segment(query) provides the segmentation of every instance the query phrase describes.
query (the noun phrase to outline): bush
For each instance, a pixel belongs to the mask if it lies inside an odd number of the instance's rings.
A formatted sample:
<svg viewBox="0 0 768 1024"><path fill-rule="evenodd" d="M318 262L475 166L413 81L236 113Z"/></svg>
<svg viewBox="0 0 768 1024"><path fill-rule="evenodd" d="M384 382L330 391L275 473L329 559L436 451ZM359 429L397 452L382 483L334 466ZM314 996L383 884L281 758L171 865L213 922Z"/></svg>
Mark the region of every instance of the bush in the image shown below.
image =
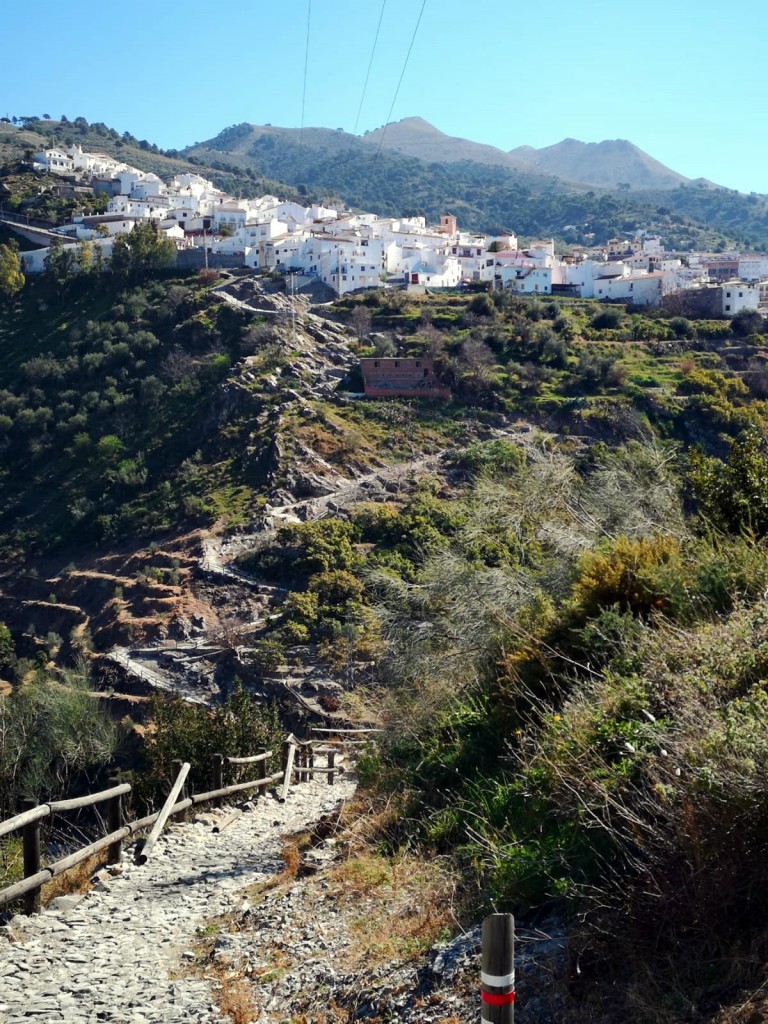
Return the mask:
<svg viewBox="0 0 768 1024"><path fill-rule="evenodd" d="M0 698L0 820L15 813L18 798L24 796L60 798L83 777L92 777L111 760L119 739L119 730L102 711L100 705L90 694L87 666L83 661L77 668L64 673L62 681L50 679L44 669L38 670L33 681L15 689L9 697Z"/></svg>
<svg viewBox="0 0 768 1024"><path fill-rule="evenodd" d="M485 472L491 475L496 475L513 472L521 468L525 459L522 449L512 442L502 439L497 439L492 441L475 443L469 446L454 457L455 464L459 467L475 473Z"/></svg>
<svg viewBox="0 0 768 1024"><path fill-rule="evenodd" d="M591 326L597 330L618 329L622 325L624 317L622 313L619 309L608 307L595 315L591 321Z"/></svg>
<svg viewBox="0 0 768 1024"><path fill-rule="evenodd" d="M280 759L280 746L284 735L275 704L266 707L262 700L251 695L236 682L235 688L222 704L212 707L187 703L181 697L153 696L150 716L156 727L145 749L145 762L136 779L135 792L136 799L151 808L160 805L167 795L168 785L174 777L172 761L178 759L190 762L189 784L193 791L202 792L210 789L212 757L215 752L228 756L246 756L254 754L261 746L276 752L268 765L268 774L276 772ZM255 766L248 766L242 773L242 781L256 777ZM225 783L240 780L228 778Z"/></svg>
<svg viewBox="0 0 768 1024"><path fill-rule="evenodd" d="M646 616L655 611L669 610L669 596L660 577L660 568L670 566L674 572L681 562L678 542L672 537L657 536L650 539L619 537L600 550L586 553L580 561L578 575L572 590L573 610L577 620L583 621L596 616L603 610L615 607L621 611Z"/></svg>

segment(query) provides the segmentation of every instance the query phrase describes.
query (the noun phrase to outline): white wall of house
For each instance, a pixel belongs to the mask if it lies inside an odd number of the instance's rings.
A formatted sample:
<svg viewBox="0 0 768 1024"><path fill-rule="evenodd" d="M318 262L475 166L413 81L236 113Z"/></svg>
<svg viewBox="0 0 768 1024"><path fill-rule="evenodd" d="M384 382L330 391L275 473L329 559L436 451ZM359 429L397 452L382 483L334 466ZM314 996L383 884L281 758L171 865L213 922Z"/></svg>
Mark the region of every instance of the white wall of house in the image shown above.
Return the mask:
<svg viewBox="0 0 768 1024"><path fill-rule="evenodd" d="M406 284L412 284L436 288L449 288L458 286L462 278L462 269L460 261L453 255L442 257L435 253L425 252L425 260L414 260L404 275Z"/></svg>
<svg viewBox="0 0 768 1024"><path fill-rule="evenodd" d="M768 256L751 254L740 256L738 264L738 276L740 280L753 281L760 280L768 277Z"/></svg>
<svg viewBox="0 0 768 1024"><path fill-rule="evenodd" d="M619 301L628 301L637 306L659 306L662 296L672 289L672 281L665 281L665 276L661 271L652 274L640 275L631 275L613 278L598 278L594 283L595 298Z"/></svg>
<svg viewBox="0 0 768 1024"><path fill-rule="evenodd" d="M518 268L508 267L495 268L501 275L501 279L505 287L517 293L531 295L539 295L552 294L552 267L531 266Z"/></svg>
<svg viewBox="0 0 768 1024"><path fill-rule="evenodd" d="M740 281L723 282L722 291L723 315L731 317L742 310L757 310L760 302L760 288L759 283L750 284Z"/></svg>

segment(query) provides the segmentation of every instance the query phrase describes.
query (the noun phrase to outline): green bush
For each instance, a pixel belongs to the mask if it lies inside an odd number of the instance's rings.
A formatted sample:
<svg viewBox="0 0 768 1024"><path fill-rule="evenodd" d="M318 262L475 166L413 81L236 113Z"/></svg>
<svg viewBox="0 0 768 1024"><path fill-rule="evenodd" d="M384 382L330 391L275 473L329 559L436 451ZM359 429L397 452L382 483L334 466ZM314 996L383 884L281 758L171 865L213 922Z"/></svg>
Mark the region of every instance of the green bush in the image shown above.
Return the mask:
<svg viewBox="0 0 768 1024"><path fill-rule="evenodd" d="M201 792L210 790L213 753L220 753L226 756L246 756L254 754L262 747L275 751L268 765L268 774L278 770L283 733L276 705L265 706L262 699L253 697L237 683L223 703L212 707L189 703L176 696L154 695L150 715L155 727L145 748L144 763L135 779L134 799L148 808L157 807L162 803L175 776L172 761L176 759L190 762L189 784L193 791ZM257 766L247 766L234 777L225 777L225 783L256 778Z"/></svg>

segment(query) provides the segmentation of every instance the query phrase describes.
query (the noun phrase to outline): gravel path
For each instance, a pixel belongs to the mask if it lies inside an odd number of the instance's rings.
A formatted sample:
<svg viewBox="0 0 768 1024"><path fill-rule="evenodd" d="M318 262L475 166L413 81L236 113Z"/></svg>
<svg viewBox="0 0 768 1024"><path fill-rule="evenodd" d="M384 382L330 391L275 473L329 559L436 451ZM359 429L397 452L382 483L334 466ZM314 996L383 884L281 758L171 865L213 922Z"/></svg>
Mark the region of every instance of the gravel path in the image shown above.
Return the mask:
<svg viewBox="0 0 768 1024"><path fill-rule="evenodd" d="M331 788L324 779L292 788L285 805L268 795L219 835L212 833L210 824L201 822L171 827L156 848L151 861L145 867L134 867L130 851L124 861L124 871L93 889L77 905L48 911L36 918L16 917L0 930L0 1023L27 1024L31 1021L59 1024L198 1024L225 1020L213 1005L207 981L189 976L183 965L191 959L196 930L211 916L239 908L242 889L283 869L280 836L299 831L335 809L353 793L354 783L346 775Z"/></svg>

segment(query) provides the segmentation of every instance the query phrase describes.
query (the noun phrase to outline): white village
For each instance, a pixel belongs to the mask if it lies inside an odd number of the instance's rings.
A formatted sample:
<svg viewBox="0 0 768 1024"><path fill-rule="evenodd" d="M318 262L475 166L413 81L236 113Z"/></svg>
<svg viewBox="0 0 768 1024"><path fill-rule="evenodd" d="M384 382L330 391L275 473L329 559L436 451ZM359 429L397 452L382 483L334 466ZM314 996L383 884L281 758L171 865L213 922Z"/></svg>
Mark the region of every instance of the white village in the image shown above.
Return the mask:
<svg viewBox="0 0 768 1024"><path fill-rule="evenodd" d="M179 266L241 266L293 274L296 292L320 283L336 296L373 287L406 287L413 290L454 288L475 282L529 296L558 295L629 303L637 307L657 307L674 295L684 296L687 311L702 316L733 316L743 310L768 311L768 255L747 253L665 252L659 238L643 235L631 240L615 240L610 246L559 256L551 239L520 247L514 233L497 236L460 231L456 217L445 213L437 226L429 226L423 217L386 217L283 200L270 194L248 199L232 197L195 173L178 174L167 184L156 175L74 145L64 149L52 148L33 155L32 169L62 176L85 194L109 196L105 213L74 215L72 222L55 230L64 246L90 242L108 260L116 237L149 222L176 246ZM24 273L42 273L52 240L30 227L27 238L50 243L22 254Z"/></svg>

